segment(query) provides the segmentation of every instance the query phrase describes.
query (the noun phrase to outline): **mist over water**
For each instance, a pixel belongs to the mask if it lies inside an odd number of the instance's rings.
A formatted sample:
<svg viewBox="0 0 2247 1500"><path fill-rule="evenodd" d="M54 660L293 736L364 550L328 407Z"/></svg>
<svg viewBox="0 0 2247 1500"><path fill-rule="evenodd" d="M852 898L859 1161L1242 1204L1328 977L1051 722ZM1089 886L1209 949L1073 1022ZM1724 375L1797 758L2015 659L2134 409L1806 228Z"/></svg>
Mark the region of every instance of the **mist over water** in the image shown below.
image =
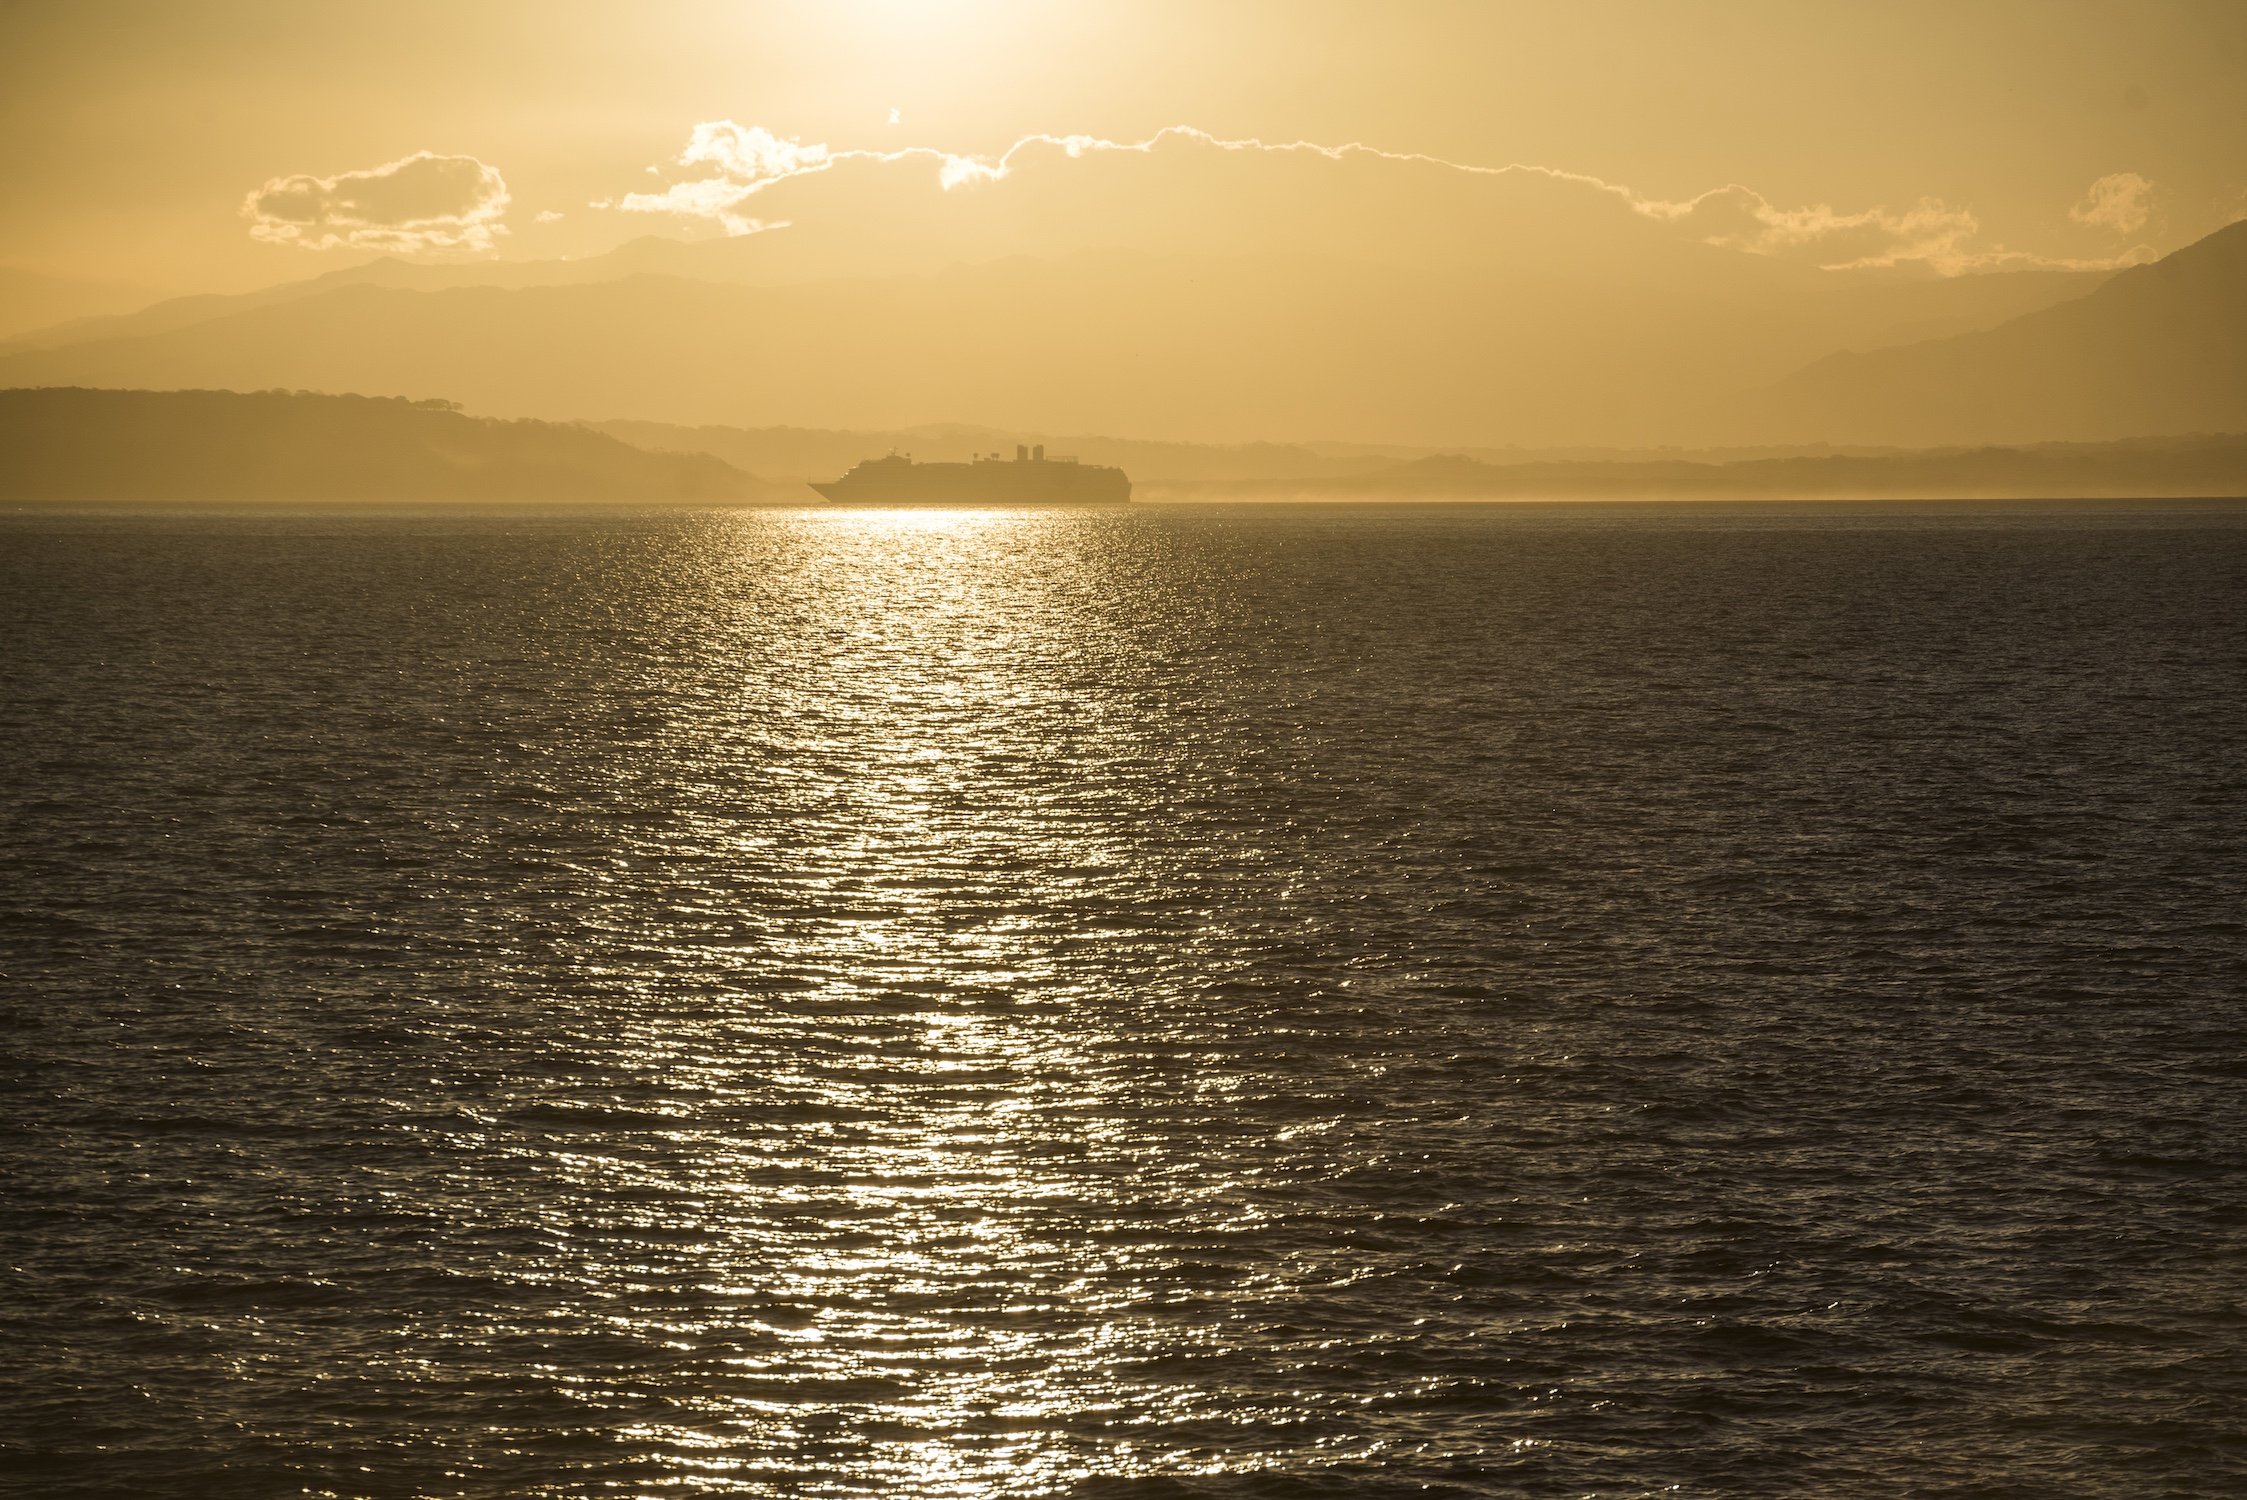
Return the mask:
<svg viewBox="0 0 2247 1500"><path fill-rule="evenodd" d="M1050 511L24 509L0 517L0 952L7 1101L0 1111L0 1435L24 1492L58 1496L2235 1496L2247 1481L2247 918L2239 675L2247 654L2247 506L2126 504L1144 508Z"/></svg>

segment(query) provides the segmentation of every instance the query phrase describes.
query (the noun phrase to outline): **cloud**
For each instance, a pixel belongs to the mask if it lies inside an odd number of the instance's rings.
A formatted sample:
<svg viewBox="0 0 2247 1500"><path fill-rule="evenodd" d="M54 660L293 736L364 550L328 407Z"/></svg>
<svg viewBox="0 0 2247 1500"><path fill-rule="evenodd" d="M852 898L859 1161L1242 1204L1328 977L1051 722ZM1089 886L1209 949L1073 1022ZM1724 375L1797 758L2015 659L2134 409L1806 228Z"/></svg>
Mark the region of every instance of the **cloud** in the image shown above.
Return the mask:
<svg viewBox="0 0 2247 1500"><path fill-rule="evenodd" d="M698 123L676 162L679 166L713 168L715 173L671 184L663 193L630 193L619 199L596 201L591 207L717 220L729 235L751 234L774 226L732 211L762 187L791 176L827 169L839 157L823 145L803 145L793 139L783 139L760 127L744 127L730 120Z"/></svg>
<svg viewBox="0 0 2247 1500"><path fill-rule="evenodd" d="M241 213L252 221L250 235L260 240L318 250L346 248L412 253L492 250L495 236L507 233L500 221L511 199L499 171L470 156L440 156L426 150L378 167L325 178L304 174L272 179L246 196Z"/></svg>
<svg viewBox="0 0 2247 1500"><path fill-rule="evenodd" d="M1003 182L1036 163L1054 158L1139 157L1193 148L1223 156L1267 155L1312 164L1323 161L1378 169L1383 164L1448 175L1461 180L1543 182L1579 188L1709 244L1753 255L1802 259L1833 270L1918 265L1945 275L2003 267L2105 268L2152 256L2143 245L2105 261L2058 260L1976 244L1982 230L1973 212L1925 197L1898 211L1881 206L1846 213L1824 204L1787 209L1736 183L1679 202L1643 197L1627 186L1563 169L1523 163L1492 166L1458 162L1422 153L1392 151L1357 142L1338 144L1225 139L1189 126L1170 126L1139 142L1117 142L1086 135L1026 135L994 158L960 155L925 146L894 150L832 149L724 120L698 124L675 165L706 169L657 193L632 193L594 207L712 221L734 236L782 226L748 217L741 208L750 198L789 182L855 165L929 165L942 192ZM1328 189L1307 180L1299 186L1315 195Z"/></svg>
<svg viewBox="0 0 2247 1500"><path fill-rule="evenodd" d="M2083 200L2069 210L2069 218L2079 224L2104 227L2123 234L2133 234L2143 227L2151 213L2154 184L2136 172L2106 175L2092 183Z"/></svg>
<svg viewBox="0 0 2247 1500"><path fill-rule="evenodd" d="M1899 212L1880 207L1844 214L1824 204L1795 209L1778 208L1752 189L1734 184L1683 202L1634 201L1642 214L1680 225L1707 243L1762 255L1810 254L1829 270L1886 267L1917 261L1946 272L1971 268L1981 257L1966 246L1981 230L1975 215L1928 197Z"/></svg>
<svg viewBox="0 0 2247 1500"><path fill-rule="evenodd" d="M1781 209L1750 189L1734 184L1685 202L1633 201L1638 211L1694 231L1707 243L1762 255L1807 254L1828 270L1853 270L1918 265L1946 276L2005 269L2110 270L2159 258L2152 246L2138 245L2112 257L2063 258L1974 244L1982 231L1975 214L1927 197L1898 212L1881 207L1845 214L1823 204L1800 209ZM2127 233L2145 222L2141 211L2120 227Z"/></svg>
<svg viewBox="0 0 2247 1500"><path fill-rule="evenodd" d="M712 164L723 171L728 179L751 184L827 165L832 155L824 145L804 146L792 139L783 140L760 127L743 127L728 120L698 124L678 161L682 165Z"/></svg>

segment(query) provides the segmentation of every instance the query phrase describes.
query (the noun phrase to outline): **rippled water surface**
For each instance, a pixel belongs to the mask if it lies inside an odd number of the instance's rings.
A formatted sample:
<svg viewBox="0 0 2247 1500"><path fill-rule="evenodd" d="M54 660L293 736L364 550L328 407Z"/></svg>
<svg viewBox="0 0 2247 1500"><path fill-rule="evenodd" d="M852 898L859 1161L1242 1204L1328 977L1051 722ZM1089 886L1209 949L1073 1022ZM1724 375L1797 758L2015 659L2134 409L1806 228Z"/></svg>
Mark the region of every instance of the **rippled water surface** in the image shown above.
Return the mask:
<svg viewBox="0 0 2247 1500"><path fill-rule="evenodd" d="M0 517L0 956L5 971L0 1469L27 1495L90 1496L2235 1496L2247 1491L2247 715L2247 508L2196 505L1113 509L1069 512L23 510Z"/></svg>

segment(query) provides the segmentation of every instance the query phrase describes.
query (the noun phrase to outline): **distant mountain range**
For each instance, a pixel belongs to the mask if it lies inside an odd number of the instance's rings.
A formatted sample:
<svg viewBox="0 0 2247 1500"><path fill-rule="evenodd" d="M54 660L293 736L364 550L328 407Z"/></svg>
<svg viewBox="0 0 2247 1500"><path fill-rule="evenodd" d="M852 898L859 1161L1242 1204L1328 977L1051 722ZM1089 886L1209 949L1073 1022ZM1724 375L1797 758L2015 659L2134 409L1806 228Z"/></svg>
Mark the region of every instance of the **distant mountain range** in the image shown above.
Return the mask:
<svg viewBox="0 0 2247 1500"><path fill-rule="evenodd" d="M103 300L98 313L0 335L0 355L164 333L252 310L364 285L428 293L476 286L509 289L591 285L647 274L736 286L804 286L844 279L854 284L900 277L900 273L813 276L796 260L777 265L759 252L769 237L687 242L650 237L634 240L604 255L571 260L411 263L390 257L240 294L203 294L129 303L122 289L65 283L77 297ZM2026 270L1945 278L1854 273L1821 273L1688 246L1669 248L1674 262L1655 283L1683 296L1776 310L1839 345L1852 348L1886 347L1990 327L2022 313L2087 294L2111 273L2100 271ZM1018 263L1175 259L1179 256L1081 252L1066 256L1013 256ZM910 280L1008 259L1001 257L905 274ZM1642 275L1611 284L1635 287L1647 283ZM1363 272L1372 264L1351 259L1340 264ZM1520 280L1521 268L1506 268L1505 279ZM1209 262L1255 257L1199 257Z"/></svg>
<svg viewBox="0 0 2247 1500"><path fill-rule="evenodd" d="M1619 281L1531 267L1503 277L1466 267L1393 268L1307 256L1192 256L1105 252L960 265L932 274L778 284L616 272L636 264L685 264L714 273L758 265L722 247L633 247L587 262L418 266L386 262L241 297L180 298L125 316L82 319L0 344L0 386L318 390L454 400L487 415L773 429L892 430L965 419L1018 430L1120 432L1173 442L1238 443L1243 436L1348 438L1425 448L1585 445L2021 443L2247 429L2247 222L2151 263L2110 275L2028 272L1912 280L1817 272L1699 245L1666 246Z"/></svg>
<svg viewBox="0 0 2247 1500"><path fill-rule="evenodd" d="M647 452L581 426L469 418L443 403L283 392L0 389L0 501L35 501L747 501L769 496L769 486L709 455Z"/></svg>
<svg viewBox="0 0 2247 1500"><path fill-rule="evenodd" d="M1541 270L1503 277L1457 268L1409 271L1305 256L1204 257L1101 253L956 266L936 274L762 286L650 274L542 285L441 284L506 268L384 266L239 298L183 298L122 318L84 320L13 341L0 356L0 384L252 389L278 387L454 399L489 415L829 428L896 428L944 420L1218 443L1250 436L1335 437L1416 445L1707 442L1735 419L1725 395L1769 383L1834 349L1872 347L1926 328L1981 327L2096 287L2097 275L2026 273L1933 280L1832 279L1710 247L1682 245L1660 280L1613 282Z"/></svg>
<svg viewBox="0 0 2247 1500"><path fill-rule="evenodd" d="M2144 434L2247 429L2247 222L2243 220L2154 263L2121 271L2084 298L2027 313L1990 330L1881 350L1829 355L1761 396L1757 416L1774 431L1813 432L1836 441L1914 443L2116 438Z"/></svg>

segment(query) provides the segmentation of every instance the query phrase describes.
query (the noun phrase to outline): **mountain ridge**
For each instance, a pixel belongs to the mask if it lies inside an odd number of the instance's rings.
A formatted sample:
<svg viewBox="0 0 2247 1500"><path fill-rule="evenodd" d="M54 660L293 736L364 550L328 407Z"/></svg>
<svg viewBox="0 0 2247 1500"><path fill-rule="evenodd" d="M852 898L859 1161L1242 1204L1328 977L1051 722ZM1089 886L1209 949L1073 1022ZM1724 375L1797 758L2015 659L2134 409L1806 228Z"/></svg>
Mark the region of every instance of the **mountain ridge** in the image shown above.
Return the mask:
<svg viewBox="0 0 2247 1500"><path fill-rule="evenodd" d="M1466 271L1405 277L1326 257L1156 257L1113 251L1053 262L1025 256L904 276L765 287L646 274L553 286L397 289L370 275L204 318L208 303L161 315L199 319L160 331L0 353L0 384L130 387L301 388L457 399L492 415L568 420L586 413L671 423L887 429L958 420L1055 431L1122 430L1173 442L1285 441L1305 432L1383 443L1484 446L1706 441L1724 392L1766 384L1830 348L1847 329L1803 309L1607 286L1564 277L1495 281ZM2035 300L2075 289L2066 281L2002 285L2004 296ZM1988 287L1941 292L1942 296L1988 297Z"/></svg>
<svg viewBox="0 0 2247 1500"><path fill-rule="evenodd" d="M2121 270L2084 297L2030 312L1988 330L1874 351L1836 353L1775 383L1752 402L1760 420L1798 435L1837 441L1923 443L1975 440L2021 442L2065 438L2098 439L2247 427L2247 221L2240 221L2152 263Z"/></svg>

